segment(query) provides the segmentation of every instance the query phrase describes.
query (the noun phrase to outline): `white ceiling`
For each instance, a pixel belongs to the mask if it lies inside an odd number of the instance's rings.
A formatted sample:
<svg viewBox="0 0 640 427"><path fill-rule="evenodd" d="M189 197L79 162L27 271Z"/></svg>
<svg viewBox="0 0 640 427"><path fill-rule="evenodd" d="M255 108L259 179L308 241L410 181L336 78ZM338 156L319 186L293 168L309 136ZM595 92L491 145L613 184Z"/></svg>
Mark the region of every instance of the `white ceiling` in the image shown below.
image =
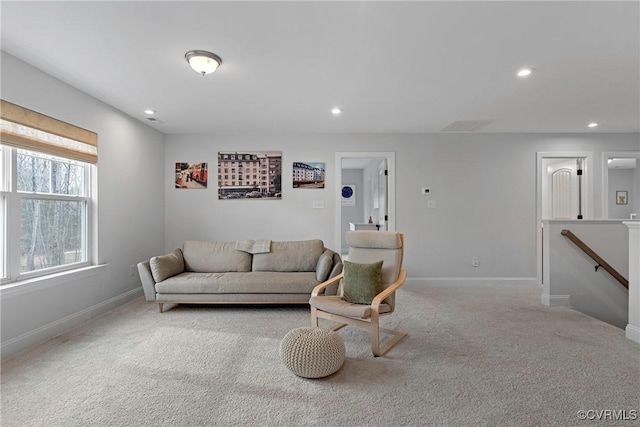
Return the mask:
<svg viewBox="0 0 640 427"><path fill-rule="evenodd" d="M482 2L307 2L212 2L143 1L133 2L23 2L1 1L2 49L165 133L403 133L440 132L455 121L491 121L477 132L640 132L640 2ZM216 73L203 77L190 69L183 55L193 49L209 50L221 56L224 62ZM526 80L514 75L521 66L532 66L536 71ZM143 109L157 109L157 123L148 122ZM336 118L329 111L339 105L345 112ZM601 123L595 130L585 127L592 120Z"/></svg>

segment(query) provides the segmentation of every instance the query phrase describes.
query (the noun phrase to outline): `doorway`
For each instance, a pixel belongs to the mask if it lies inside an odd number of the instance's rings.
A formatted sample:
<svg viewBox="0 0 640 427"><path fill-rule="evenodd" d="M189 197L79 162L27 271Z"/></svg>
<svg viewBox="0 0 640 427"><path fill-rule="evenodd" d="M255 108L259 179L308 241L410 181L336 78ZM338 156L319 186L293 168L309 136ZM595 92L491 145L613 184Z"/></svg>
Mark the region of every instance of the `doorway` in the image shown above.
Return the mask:
<svg viewBox="0 0 640 427"><path fill-rule="evenodd" d="M374 225L378 225L380 230L395 231L395 152L336 152L336 182L338 198L336 202L336 211L335 248L343 254L347 249L344 239L345 232L349 229L349 216L342 213L348 210L356 211L353 222L367 223L370 216ZM346 178L350 182L343 181L343 171L360 172L361 179L358 186L352 181L358 178ZM343 197L343 186L350 186L348 194L352 194L347 201Z"/></svg>
<svg viewBox="0 0 640 427"><path fill-rule="evenodd" d="M537 156L536 213L536 226L537 282L543 284L543 220L552 219L593 219L593 154L588 152L538 152Z"/></svg>
<svg viewBox="0 0 640 427"><path fill-rule="evenodd" d="M632 218L637 219L640 214L640 152L603 152L602 172L602 217L605 219L626 219L628 220Z"/></svg>

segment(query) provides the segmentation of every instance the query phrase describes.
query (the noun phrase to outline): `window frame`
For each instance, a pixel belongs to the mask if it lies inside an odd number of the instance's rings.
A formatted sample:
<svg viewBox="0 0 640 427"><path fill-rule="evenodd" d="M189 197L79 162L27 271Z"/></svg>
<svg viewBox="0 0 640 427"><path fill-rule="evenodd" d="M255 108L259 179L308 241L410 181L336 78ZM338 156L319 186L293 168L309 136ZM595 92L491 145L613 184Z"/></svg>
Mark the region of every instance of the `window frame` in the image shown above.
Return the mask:
<svg viewBox="0 0 640 427"><path fill-rule="evenodd" d="M2 153L3 171L1 190L4 221L2 225L2 241L4 257L0 261L3 265L0 271L0 285L15 283L21 281L84 268L93 265L95 258L93 252L95 234L93 221L94 215L94 208L93 181L96 170L95 165L81 161L84 168L84 190L83 195L73 195L26 191L19 191L17 179L17 160L19 148L1 144L0 149ZM20 258L21 248L21 205L23 200L43 200L80 202L83 206L81 237L83 244L84 261L76 262L24 272L21 271ZM51 157L49 153L43 153L36 150L26 150L39 154ZM52 156L64 160L75 160L59 156Z"/></svg>

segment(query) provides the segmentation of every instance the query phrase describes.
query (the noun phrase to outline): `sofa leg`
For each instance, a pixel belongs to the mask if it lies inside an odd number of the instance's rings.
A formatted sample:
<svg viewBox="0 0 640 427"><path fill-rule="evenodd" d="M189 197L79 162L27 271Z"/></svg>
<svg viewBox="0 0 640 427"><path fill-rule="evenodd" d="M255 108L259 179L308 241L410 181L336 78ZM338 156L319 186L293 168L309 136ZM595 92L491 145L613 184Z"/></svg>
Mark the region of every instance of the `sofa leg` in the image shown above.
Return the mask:
<svg viewBox="0 0 640 427"><path fill-rule="evenodd" d="M163 313L163 303L158 303L159 313Z"/></svg>

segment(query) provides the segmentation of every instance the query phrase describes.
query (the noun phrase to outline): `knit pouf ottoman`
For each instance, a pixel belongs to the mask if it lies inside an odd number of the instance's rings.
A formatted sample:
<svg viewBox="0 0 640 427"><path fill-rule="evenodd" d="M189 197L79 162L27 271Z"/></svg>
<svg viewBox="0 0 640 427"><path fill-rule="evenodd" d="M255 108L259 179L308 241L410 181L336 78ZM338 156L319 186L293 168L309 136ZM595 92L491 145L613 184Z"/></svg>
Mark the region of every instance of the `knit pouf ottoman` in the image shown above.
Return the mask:
<svg viewBox="0 0 640 427"><path fill-rule="evenodd" d="M312 327L299 327L288 332L280 343L280 356L285 366L298 376L306 378L320 378L333 374L343 365L345 358L345 345L340 335L333 331L325 329Z"/></svg>

